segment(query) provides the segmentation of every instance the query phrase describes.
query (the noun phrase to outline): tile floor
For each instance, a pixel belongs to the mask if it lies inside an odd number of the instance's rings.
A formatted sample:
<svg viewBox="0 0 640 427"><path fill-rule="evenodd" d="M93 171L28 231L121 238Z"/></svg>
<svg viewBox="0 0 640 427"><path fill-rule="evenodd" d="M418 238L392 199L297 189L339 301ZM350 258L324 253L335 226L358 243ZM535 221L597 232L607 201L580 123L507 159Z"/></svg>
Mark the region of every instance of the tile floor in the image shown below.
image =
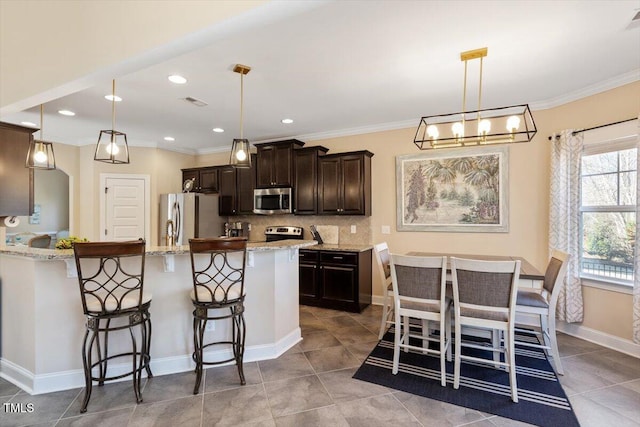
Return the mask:
<svg viewBox="0 0 640 427"><path fill-rule="evenodd" d="M376 343L381 310L379 306L371 306L360 315L309 307L301 307L300 320L304 340L276 360L245 364L246 385L240 388L235 366L219 367L206 370L203 393L193 396L194 373L190 372L152 378L146 382L143 393L144 403L136 405L130 381L108 384L103 387L95 387L87 413L81 416L79 408L83 390L77 389L35 396L31 396L0 378L0 394L3 408L0 412L0 427L29 425L48 426L226 426L404 426L516 426L525 424L507 419L393 390L352 379L352 375ZM640 360L566 335L559 335L560 347L566 374L561 380L582 426L640 426ZM34 412L18 414L5 412L4 402L33 404Z"/></svg>

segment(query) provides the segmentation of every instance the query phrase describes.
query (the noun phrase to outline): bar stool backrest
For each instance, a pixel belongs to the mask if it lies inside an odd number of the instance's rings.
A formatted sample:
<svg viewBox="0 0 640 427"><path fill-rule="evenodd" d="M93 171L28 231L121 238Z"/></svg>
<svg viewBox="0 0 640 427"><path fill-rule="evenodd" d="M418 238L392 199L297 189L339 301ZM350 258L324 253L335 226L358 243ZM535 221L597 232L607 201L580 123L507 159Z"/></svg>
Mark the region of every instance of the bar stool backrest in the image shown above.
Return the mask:
<svg viewBox="0 0 640 427"><path fill-rule="evenodd" d="M436 312L444 311L444 307L446 295L446 256L435 257L409 256L392 254L391 267L395 297L399 302L400 308L406 307ZM414 303L428 304L422 307Z"/></svg>
<svg viewBox="0 0 640 427"><path fill-rule="evenodd" d="M145 241L141 239L136 241L112 242L76 242L73 246L83 307L85 315L96 315L117 314L122 312L139 310L143 303L143 293L145 250Z"/></svg>
<svg viewBox="0 0 640 427"><path fill-rule="evenodd" d="M384 286L388 286L391 281L391 276L390 257L391 257L388 246L386 242L382 242L374 246L374 250L378 266L379 275L381 282Z"/></svg>
<svg viewBox="0 0 640 427"><path fill-rule="evenodd" d="M203 238L189 239L194 289L194 302L199 303L213 303L224 304L240 300L244 295L244 279L247 239L238 237L239 238Z"/></svg>

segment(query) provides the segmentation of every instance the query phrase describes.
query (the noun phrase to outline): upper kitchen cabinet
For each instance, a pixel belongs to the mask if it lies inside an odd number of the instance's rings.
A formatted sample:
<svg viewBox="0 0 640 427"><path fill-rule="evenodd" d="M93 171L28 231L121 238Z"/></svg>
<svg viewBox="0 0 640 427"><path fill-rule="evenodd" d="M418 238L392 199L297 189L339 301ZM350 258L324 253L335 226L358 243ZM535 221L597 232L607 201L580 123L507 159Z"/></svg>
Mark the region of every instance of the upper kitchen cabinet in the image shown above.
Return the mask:
<svg viewBox="0 0 640 427"><path fill-rule="evenodd" d="M327 155L318 158L318 213L330 215L371 215L371 158L374 154L368 151L351 152Z"/></svg>
<svg viewBox="0 0 640 427"><path fill-rule="evenodd" d="M204 168L198 168L182 169L183 182L190 179L194 179L194 183L192 191L202 193L216 193L219 191L218 176L218 167L206 167Z"/></svg>
<svg viewBox="0 0 640 427"><path fill-rule="evenodd" d="M236 168L230 166L218 167L219 175L219 216L227 216L236 215L238 207L237 206L236 178Z"/></svg>
<svg viewBox="0 0 640 427"><path fill-rule="evenodd" d="M294 139L290 140L259 144L255 144L257 148L256 177L256 188L285 187L291 187L293 182L293 173L294 167L293 154L295 149L302 147L304 143Z"/></svg>
<svg viewBox="0 0 640 427"><path fill-rule="evenodd" d="M253 213L253 191L255 187L256 173L255 163L256 155L252 154L252 168L235 168L231 166L227 166L217 167L219 174L219 215L223 216L244 215Z"/></svg>
<svg viewBox="0 0 640 427"><path fill-rule="evenodd" d="M4 183L0 187L0 216L28 216L33 213L34 179L33 169L25 168L25 162L33 132L38 131L36 129L0 122L0 181Z"/></svg>
<svg viewBox="0 0 640 427"><path fill-rule="evenodd" d="M251 154L251 168L237 168L236 170L237 214L253 214L254 200L254 190L256 186L256 154Z"/></svg>
<svg viewBox="0 0 640 427"><path fill-rule="evenodd" d="M313 215L318 213L318 188L317 184L318 170L318 158L326 153L328 149L322 146L314 146L294 150L294 182L293 186L294 192L294 214L299 215Z"/></svg>

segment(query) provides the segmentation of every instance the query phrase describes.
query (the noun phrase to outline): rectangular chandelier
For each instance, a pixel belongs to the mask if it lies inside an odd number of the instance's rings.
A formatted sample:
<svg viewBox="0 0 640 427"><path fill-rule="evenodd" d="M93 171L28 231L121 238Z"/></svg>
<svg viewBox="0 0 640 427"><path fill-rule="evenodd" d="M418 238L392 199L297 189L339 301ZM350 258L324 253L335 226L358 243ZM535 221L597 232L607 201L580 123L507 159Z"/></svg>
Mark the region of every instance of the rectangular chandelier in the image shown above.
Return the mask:
<svg viewBox="0 0 640 427"><path fill-rule="evenodd" d="M460 58L464 65L464 78L462 111L457 113L435 115L422 117L414 138L414 142L419 149L424 150L430 149L527 142L531 141L537 131L530 108L527 104L485 109L481 109L483 58L487 56L488 48L484 47L460 53ZM480 59L478 95L478 106L476 110L467 111L467 69L468 61Z"/></svg>
<svg viewBox="0 0 640 427"><path fill-rule="evenodd" d="M419 149L424 150L431 149L511 143L530 142L537 131L536 126L528 104L511 106L422 117L414 138L414 142Z"/></svg>

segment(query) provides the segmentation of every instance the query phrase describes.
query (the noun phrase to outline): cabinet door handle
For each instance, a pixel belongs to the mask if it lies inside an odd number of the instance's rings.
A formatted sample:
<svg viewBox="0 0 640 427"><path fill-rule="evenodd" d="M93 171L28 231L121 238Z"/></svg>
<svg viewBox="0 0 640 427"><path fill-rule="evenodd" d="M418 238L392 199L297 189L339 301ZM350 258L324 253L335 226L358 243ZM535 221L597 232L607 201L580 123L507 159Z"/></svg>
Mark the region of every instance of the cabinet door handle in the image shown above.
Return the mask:
<svg viewBox="0 0 640 427"><path fill-rule="evenodd" d="M334 256L333 259L340 260L344 258L341 256Z"/></svg>

